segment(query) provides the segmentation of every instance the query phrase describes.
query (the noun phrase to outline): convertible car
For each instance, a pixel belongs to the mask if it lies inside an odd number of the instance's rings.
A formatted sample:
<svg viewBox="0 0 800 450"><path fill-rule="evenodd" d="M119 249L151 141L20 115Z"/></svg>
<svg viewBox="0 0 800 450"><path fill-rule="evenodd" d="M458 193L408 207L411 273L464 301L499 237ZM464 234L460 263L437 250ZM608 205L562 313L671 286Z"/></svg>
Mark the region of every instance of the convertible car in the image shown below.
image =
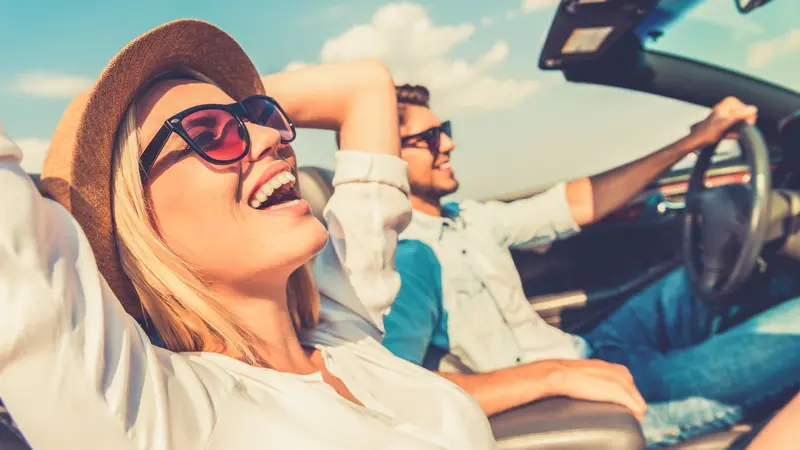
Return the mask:
<svg viewBox="0 0 800 450"><path fill-rule="evenodd" d="M699 297L708 302L728 301L739 290L755 284L774 268L800 271L799 221L800 197L800 92L708 62L716 55L701 55L704 45L694 45L692 59L654 50L656 39L681 31L680 26L704 0L561 0L539 57L541 70L560 71L568 82L599 85L654 95L708 108L727 96L735 96L759 108L758 126L741 130L739 142L726 142L685 159L660 177L626 207L575 236L544 248L531 248L513 253L532 307L550 323L574 333L587 332L639 290L684 263ZM501 449L555 450L640 449L646 447L637 422L623 409L612 405L551 398L492 417L490 421ZM675 450L716 450L742 447L770 416L770 412L722 432L700 437L671 447ZM306 166L301 172L300 186L319 218L332 189L330 170ZM781 6L781 2L707 0L726 7L734 18L763 5L753 15ZM502 202L527 197L547 188L543 186L499 198ZM459 366L458 359L450 357L449 364Z"/></svg>
<svg viewBox="0 0 800 450"><path fill-rule="evenodd" d="M538 61L542 70L560 71L568 82L609 86L648 93L709 108L730 94L759 107L758 126L742 128L739 143L725 151L709 148L667 172L627 206L575 236L547 247L517 251L514 256L532 307L549 322L571 332L580 333L591 329L640 289L681 264L685 264L699 298L712 302L723 301L776 266L800 271L800 141L800 92L699 60L660 52L651 48L653 40L667 33L703 0L561 0ZM613 405L556 398L540 401L490 418L500 449L557 450L643 449L646 445L637 422L625 409ZM769 412L747 423L670 447L675 450L716 450L742 446L755 426L769 419ZM300 170L300 187L318 218L332 192L332 173L325 168L305 167ZM0 450L22 450L28 448L0 406ZM766 0L735 0L730 7L746 14ZM498 199L507 201L532 195L546 186Z"/></svg>

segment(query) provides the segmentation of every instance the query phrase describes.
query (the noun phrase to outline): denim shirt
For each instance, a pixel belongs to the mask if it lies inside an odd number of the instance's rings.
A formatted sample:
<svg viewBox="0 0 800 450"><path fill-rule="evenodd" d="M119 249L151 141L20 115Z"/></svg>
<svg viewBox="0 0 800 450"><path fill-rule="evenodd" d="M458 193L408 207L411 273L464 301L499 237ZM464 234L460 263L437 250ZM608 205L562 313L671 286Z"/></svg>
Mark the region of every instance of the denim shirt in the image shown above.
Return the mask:
<svg viewBox="0 0 800 450"><path fill-rule="evenodd" d="M546 323L532 308L526 297L509 248L544 244L573 235L579 231L566 200L565 184L559 184L543 193L509 203L468 201L444 205L442 217L435 217L415 211L410 226L402 233L395 264L401 277L401 288L391 310L384 319L385 329L383 344L400 357L436 370L431 352L452 353L473 371L483 372L543 359L577 359L587 357L588 349L584 339L566 333Z"/></svg>

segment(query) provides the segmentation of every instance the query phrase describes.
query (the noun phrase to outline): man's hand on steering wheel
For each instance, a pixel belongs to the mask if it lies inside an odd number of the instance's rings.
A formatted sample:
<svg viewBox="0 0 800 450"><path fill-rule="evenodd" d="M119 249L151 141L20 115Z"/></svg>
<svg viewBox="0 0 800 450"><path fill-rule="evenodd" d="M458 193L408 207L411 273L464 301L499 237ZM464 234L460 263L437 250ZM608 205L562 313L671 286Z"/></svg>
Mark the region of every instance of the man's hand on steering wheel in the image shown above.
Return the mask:
<svg viewBox="0 0 800 450"><path fill-rule="evenodd" d="M713 145L724 139L739 139L738 133L730 129L736 125L743 122L749 125L755 125L757 120L758 111L756 107L752 105L746 105L742 101L735 97L727 97L714 106L708 117L692 126L690 136L693 142L692 148L702 149L708 146Z"/></svg>

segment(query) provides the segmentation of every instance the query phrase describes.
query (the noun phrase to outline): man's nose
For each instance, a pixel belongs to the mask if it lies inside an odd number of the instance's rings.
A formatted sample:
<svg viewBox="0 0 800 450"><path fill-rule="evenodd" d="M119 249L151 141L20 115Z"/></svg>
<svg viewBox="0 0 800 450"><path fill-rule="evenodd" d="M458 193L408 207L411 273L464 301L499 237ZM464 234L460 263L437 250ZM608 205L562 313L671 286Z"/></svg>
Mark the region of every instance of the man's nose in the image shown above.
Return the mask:
<svg viewBox="0 0 800 450"><path fill-rule="evenodd" d="M440 138L440 144L439 153L448 153L456 149L456 145L452 138L445 133L441 133Z"/></svg>

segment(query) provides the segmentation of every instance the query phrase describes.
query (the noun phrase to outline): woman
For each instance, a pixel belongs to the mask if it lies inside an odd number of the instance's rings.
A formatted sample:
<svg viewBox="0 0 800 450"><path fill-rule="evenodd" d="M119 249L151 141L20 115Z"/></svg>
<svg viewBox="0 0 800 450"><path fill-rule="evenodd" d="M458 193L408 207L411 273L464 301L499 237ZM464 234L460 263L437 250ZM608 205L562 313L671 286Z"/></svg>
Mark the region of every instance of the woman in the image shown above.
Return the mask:
<svg viewBox="0 0 800 450"><path fill-rule="evenodd" d="M161 26L134 40L111 61L92 89L72 102L56 130L41 179L46 193L60 204L41 198L18 164L19 154L12 151L0 156L0 216L0 263L0 395L33 448L103 448L192 449L319 448L468 449L494 446L488 423L475 403L455 386L393 356L374 340L399 285L391 264L397 233L409 220L406 167L396 155L399 147L393 83L385 69L374 61L317 68L260 79L252 63L229 35L205 22L182 20ZM343 150L337 154L336 190L326 212L330 238L296 193L296 161L290 143L295 138L294 125L339 130ZM131 314L151 325L169 350L154 347ZM306 266L313 256L319 292ZM275 98L264 97L264 84Z"/></svg>
<svg viewBox="0 0 800 450"><path fill-rule="evenodd" d="M798 442L800 442L800 431L797 426L800 422L800 393L774 416L769 420L761 430L754 431L755 436L751 441L749 438L735 444L731 449L739 449L746 445L747 450L793 450L799 447Z"/></svg>

